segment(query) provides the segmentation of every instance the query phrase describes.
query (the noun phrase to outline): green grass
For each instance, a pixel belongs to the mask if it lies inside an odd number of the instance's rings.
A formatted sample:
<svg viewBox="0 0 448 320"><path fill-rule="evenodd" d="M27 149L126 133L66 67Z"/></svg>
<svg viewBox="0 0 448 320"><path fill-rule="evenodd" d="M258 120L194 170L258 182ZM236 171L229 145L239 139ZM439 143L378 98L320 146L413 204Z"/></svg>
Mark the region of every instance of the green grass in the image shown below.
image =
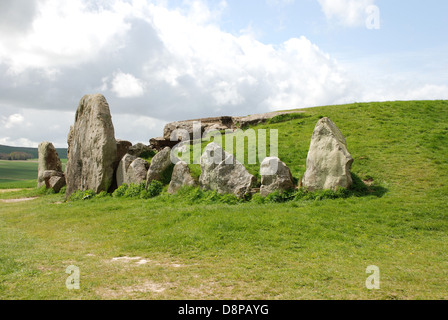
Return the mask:
<svg viewBox="0 0 448 320"><path fill-rule="evenodd" d="M0 160L0 189L30 188L36 187L37 182L38 166L37 159L33 159L26 161L12 161ZM64 171L67 159L61 159L63 166Z"/></svg>
<svg viewBox="0 0 448 320"><path fill-rule="evenodd" d="M0 160L0 189L21 188L28 188L35 187L37 182L37 170L38 166L37 161L32 160L30 161L10 161Z"/></svg>
<svg viewBox="0 0 448 320"><path fill-rule="evenodd" d="M210 194L198 194L199 202L189 193L172 196L165 193L149 200L107 197L65 202L62 194L41 196L37 189L0 194L0 199L40 196L32 202L0 203L0 299L346 299L448 299L448 204L448 101L411 101L344 105L306 109L303 117L256 127L279 130L279 156L291 169L295 178L299 179L304 172L309 143L315 124L321 116L329 116L338 126L346 137L349 150L355 160L353 171L355 176L373 183L374 193L356 197L316 200L299 199L283 203L238 202L227 204ZM71 265L79 266L81 273L81 291L68 291L65 286L65 269ZM379 266L381 273L381 290L366 290L366 268L371 265ZM130 261L113 261L117 257L141 257ZM253 173L259 164L248 166ZM146 258L147 264L136 264Z"/></svg>

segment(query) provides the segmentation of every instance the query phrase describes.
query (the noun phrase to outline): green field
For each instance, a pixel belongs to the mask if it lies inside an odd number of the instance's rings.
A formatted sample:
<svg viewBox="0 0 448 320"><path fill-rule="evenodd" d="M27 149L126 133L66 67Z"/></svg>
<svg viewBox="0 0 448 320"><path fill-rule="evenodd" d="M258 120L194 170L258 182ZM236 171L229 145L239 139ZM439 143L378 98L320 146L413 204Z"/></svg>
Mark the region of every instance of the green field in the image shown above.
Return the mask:
<svg viewBox="0 0 448 320"><path fill-rule="evenodd" d="M0 299L448 299L448 114L448 101L412 101L402 102L366 103L310 108L301 117L254 127L279 130L279 156L290 168L296 180L304 173L309 144L315 124L323 116L328 116L336 123L346 137L348 148L355 160L352 170L355 176L372 184L369 193L346 198L309 200L299 199L281 203L248 201L235 204L220 203L221 197L203 196L197 189L173 197L165 193L149 200L106 197L64 202L63 194L42 195L42 190L34 190L0 193L0 200L37 196L36 201L0 204ZM72 291L66 288L66 268L71 265L79 267L81 289ZM368 290L365 284L367 277L366 268L372 265L380 267L380 290ZM250 165L249 171L256 173L259 165Z"/></svg>
<svg viewBox="0 0 448 320"><path fill-rule="evenodd" d="M37 160L21 161L12 161L0 160L0 189L17 188L32 188L36 186L37 180L37 169L38 167Z"/></svg>
<svg viewBox="0 0 448 320"><path fill-rule="evenodd" d="M38 170L38 166L37 159L25 161L14 161L0 160L0 189L32 188L36 187L37 181ZM67 159L60 159L63 164L63 168L64 170Z"/></svg>

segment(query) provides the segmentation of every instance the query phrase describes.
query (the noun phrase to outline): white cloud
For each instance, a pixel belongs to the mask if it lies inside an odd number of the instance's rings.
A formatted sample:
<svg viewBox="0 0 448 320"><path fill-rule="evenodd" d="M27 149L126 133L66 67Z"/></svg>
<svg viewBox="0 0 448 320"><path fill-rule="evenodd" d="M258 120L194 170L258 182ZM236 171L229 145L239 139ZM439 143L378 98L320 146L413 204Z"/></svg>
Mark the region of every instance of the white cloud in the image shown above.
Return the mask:
<svg viewBox="0 0 448 320"><path fill-rule="evenodd" d="M3 124L6 129L10 129L15 127L24 123L24 117L20 114L12 114L7 118L3 117Z"/></svg>
<svg viewBox="0 0 448 320"><path fill-rule="evenodd" d="M326 18L339 24L348 27L365 26L365 22L367 18L366 10L370 6L375 4L375 0L317 0L321 6L322 10L325 14Z"/></svg>
<svg viewBox="0 0 448 320"><path fill-rule="evenodd" d="M87 1L75 0L61 2L57 0L47 0L45 1L31 1L37 6L35 17L30 29L20 34L10 33L7 28L1 28L0 33L2 40L0 47L0 59L7 62L10 67L10 72L19 73L29 68L51 69L70 66L75 66L95 58L104 47L111 44L116 38L128 31L129 26L125 21L126 17L115 10L113 6L109 8L99 6L94 9L90 8Z"/></svg>
<svg viewBox="0 0 448 320"><path fill-rule="evenodd" d="M10 137L6 137L4 138L0 138L0 143L1 145L14 146L26 147L33 148L37 148L37 147L39 143L31 140L27 138L11 139Z"/></svg>
<svg viewBox="0 0 448 320"><path fill-rule="evenodd" d="M372 73L364 71L371 61L364 62L359 66L342 65L304 36L290 39L278 45L265 44L249 33L232 34L222 30L219 25L221 15L228 5L224 0L212 6L201 0L184 1L180 8L168 8L163 1L153 2L141 0L88 1L84 0L60 1L51 0L39 1L33 0L33 10L23 11L24 16L16 19L31 22L25 27L0 23L0 118L2 125L0 135L12 143L49 140L60 146L65 146L66 137L80 99L84 94L99 92L105 95L110 105L117 138L147 143L150 138L161 135L163 125L168 121L223 115L244 115L274 110L359 101L393 99L397 97L439 98L446 97L446 85L432 82L416 83L411 78L405 86L402 82L392 86L390 80L367 82ZM330 19L347 26L354 26L364 21L365 8L375 0L319 0L325 15ZM289 4L291 0L275 0L279 4ZM377 68L377 73L390 74L385 70ZM359 78L352 70L360 71Z"/></svg>
<svg viewBox="0 0 448 320"><path fill-rule="evenodd" d="M118 72L112 81L112 91L120 98L130 98L141 97L145 91L143 82L138 79L132 75L120 72Z"/></svg>

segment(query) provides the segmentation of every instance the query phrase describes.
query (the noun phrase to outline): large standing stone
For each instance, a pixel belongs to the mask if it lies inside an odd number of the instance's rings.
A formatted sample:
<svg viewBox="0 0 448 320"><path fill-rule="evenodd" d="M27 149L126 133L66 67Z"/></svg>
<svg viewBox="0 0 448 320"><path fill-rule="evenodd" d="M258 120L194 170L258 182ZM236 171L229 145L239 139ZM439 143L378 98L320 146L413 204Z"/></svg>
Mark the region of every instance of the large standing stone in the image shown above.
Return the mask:
<svg viewBox="0 0 448 320"><path fill-rule="evenodd" d="M313 133L307 160L307 169L302 180L302 185L310 190L324 190L328 189L335 190L339 187L349 188L352 184L352 179L350 171L352 164L354 160L348 151L346 141L340 130L330 119L325 117L318 122Z"/></svg>
<svg viewBox="0 0 448 320"><path fill-rule="evenodd" d="M174 167L172 176L168 191L168 193L172 194L176 193L179 189L185 186L196 186L197 184L193 177L192 177L187 163L183 161L179 161Z"/></svg>
<svg viewBox="0 0 448 320"><path fill-rule="evenodd" d="M150 167L148 171L146 180L147 182L147 186L154 180L158 180L160 181L165 170L167 170L173 163L171 159L171 148L167 147L155 155L154 157L151 161L151 163Z"/></svg>
<svg viewBox="0 0 448 320"><path fill-rule="evenodd" d="M295 187L294 185L292 176L290 170L286 165L286 164L276 157L267 157L262 163L260 167L261 181L261 188L260 190L261 196L266 196L271 193L275 191L284 191L292 189Z"/></svg>
<svg viewBox="0 0 448 320"><path fill-rule="evenodd" d="M104 96L100 94L94 95L87 95L82 98L77 109L74 126L70 131L68 140L69 144L67 166L66 170L67 190L67 196L78 190L92 190L97 193L108 190L112 183L117 154L117 144L114 135L114 129L111 117L109 106Z"/></svg>
<svg viewBox="0 0 448 320"><path fill-rule="evenodd" d="M149 167L148 163L144 160L128 154L126 154L122 159L119 164L116 175L117 181L117 187L121 186L123 184L139 184L146 181L147 172Z"/></svg>
<svg viewBox="0 0 448 320"><path fill-rule="evenodd" d="M250 193L251 189L256 183L256 178L247 171L245 167L230 154L226 152L216 143L210 143L205 149L202 157L201 158L201 168L202 172L200 178L200 186L206 190L214 190L222 194L233 194L240 198L241 198L246 194Z"/></svg>
<svg viewBox="0 0 448 320"><path fill-rule="evenodd" d="M63 175L62 170L62 164L60 160L57 152L55 148L52 143L48 142L42 142L38 147L38 187L46 186L49 187L49 180L51 177L48 172L45 171L50 171L54 173L54 175Z"/></svg>

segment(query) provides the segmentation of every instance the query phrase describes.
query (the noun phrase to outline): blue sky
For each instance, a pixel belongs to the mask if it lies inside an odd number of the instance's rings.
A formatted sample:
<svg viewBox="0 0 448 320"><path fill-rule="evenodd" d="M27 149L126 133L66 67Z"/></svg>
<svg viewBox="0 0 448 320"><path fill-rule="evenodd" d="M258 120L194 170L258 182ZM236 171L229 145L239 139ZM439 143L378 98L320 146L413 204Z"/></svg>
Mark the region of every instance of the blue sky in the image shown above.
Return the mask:
<svg viewBox="0 0 448 320"><path fill-rule="evenodd" d="M118 0L109 1L101 0L2 0L0 6L0 144L36 147L38 143L45 140L54 142L56 146L63 147L79 101L84 94L101 93L105 95L111 108L117 138L146 143L153 137L160 136L164 125L169 121L221 115L244 115L282 109L290 109L351 102L426 99L448 99L448 1L364 0ZM369 15L367 8L378 9L379 29L370 29L365 25Z"/></svg>

